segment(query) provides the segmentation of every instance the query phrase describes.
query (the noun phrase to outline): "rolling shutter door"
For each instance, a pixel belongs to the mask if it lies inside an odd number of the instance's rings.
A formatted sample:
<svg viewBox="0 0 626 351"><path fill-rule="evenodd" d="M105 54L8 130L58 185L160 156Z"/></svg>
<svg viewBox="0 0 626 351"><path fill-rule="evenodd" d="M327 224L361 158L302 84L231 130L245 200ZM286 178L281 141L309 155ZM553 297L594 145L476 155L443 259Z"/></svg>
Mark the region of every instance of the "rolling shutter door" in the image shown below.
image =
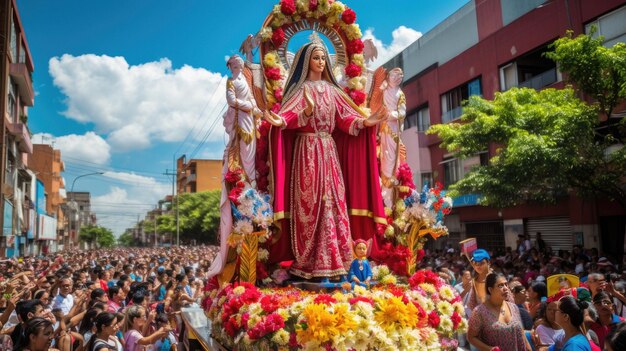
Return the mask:
<svg viewBox="0 0 626 351"><path fill-rule="evenodd" d="M475 237L477 240L478 247L489 250L494 250L504 249L505 245L504 238L503 221L498 221L494 222L465 222L466 238Z"/></svg>
<svg viewBox="0 0 626 351"><path fill-rule="evenodd" d="M544 217L540 218L529 218L526 222L526 233L530 235L531 242L535 246L536 233L540 231L547 247L551 247L554 252L555 252L561 249L564 250L571 251L573 247L573 234L569 219L569 217Z"/></svg>

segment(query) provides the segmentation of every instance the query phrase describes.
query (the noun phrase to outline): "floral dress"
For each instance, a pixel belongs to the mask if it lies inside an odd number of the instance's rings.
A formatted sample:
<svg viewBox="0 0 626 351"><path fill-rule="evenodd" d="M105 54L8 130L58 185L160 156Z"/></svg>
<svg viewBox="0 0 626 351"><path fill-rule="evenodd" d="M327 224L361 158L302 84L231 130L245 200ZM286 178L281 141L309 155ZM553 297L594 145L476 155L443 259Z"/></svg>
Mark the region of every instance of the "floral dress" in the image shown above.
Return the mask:
<svg viewBox="0 0 626 351"><path fill-rule="evenodd" d="M501 351L525 351L526 349L524 338L524 333L518 307L513 303L505 301L507 303L512 315L511 321L507 323L500 322L498 316L484 304L477 306L473 311L470 318L468 334L473 335L477 334L479 339L486 344L492 346L499 346Z"/></svg>

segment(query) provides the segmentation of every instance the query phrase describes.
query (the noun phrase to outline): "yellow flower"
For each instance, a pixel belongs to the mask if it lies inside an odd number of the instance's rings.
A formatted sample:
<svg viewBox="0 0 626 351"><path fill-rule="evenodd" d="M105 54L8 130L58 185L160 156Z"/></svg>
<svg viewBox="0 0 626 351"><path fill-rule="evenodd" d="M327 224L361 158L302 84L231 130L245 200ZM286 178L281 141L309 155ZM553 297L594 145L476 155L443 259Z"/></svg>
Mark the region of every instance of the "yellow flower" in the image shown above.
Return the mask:
<svg viewBox="0 0 626 351"><path fill-rule="evenodd" d="M426 293L431 294L435 293L436 291L436 287L435 289L434 285L427 283L423 283L419 285Z"/></svg>
<svg viewBox="0 0 626 351"><path fill-rule="evenodd" d="M317 343L323 343L331 340L334 336L338 334L338 330L336 326L336 317L328 311L326 305L320 304L310 304L305 307L300 317L303 322L296 325L296 333L298 342L302 344L306 344L313 341ZM306 327L301 327L303 323Z"/></svg>
<svg viewBox="0 0 626 351"><path fill-rule="evenodd" d="M396 284L397 282L397 280L395 276L389 274L389 275L384 276L380 281L381 283L386 285L391 284Z"/></svg>
<svg viewBox="0 0 626 351"><path fill-rule="evenodd" d="M352 55L352 62L364 68L364 58L363 54L356 54Z"/></svg>
<svg viewBox="0 0 626 351"><path fill-rule="evenodd" d="M359 39L362 37L362 33L358 24L352 24L348 25L344 25L342 26L346 35L350 41L351 40Z"/></svg>
<svg viewBox="0 0 626 351"><path fill-rule="evenodd" d="M260 34L263 41L266 41L272 38L273 32L272 28L268 26L261 28Z"/></svg>
<svg viewBox="0 0 626 351"><path fill-rule="evenodd" d="M245 291L245 287L241 286L239 286L233 289L233 293L237 296L238 296L242 295Z"/></svg>
<svg viewBox="0 0 626 351"><path fill-rule="evenodd" d="M445 301L441 301L437 303L437 309L439 313L446 316L450 316L454 312L454 308L453 307L449 302Z"/></svg>
<svg viewBox="0 0 626 351"><path fill-rule="evenodd" d="M465 314L465 308L462 303L458 302L455 302L453 305L455 311L462 316Z"/></svg>
<svg viewBox="0 0 626 351"><path fill-rule="evenodd" d="M406 209L406 208L405 204L403 200L400 200L396 202L395 208L396 212L401 213Z"/></svg>
<svg viewBox="0 0 626 351"><path fill-rule="evenodd" d="M388 225L385 230L384 235L386 238L390 238L394 237L395 231L393 226L392 225Z"/></svg>
<svg viewBox="0 0 626 351"><path fill-rule="evenodd" d="M264 62L265 66L270 67L275 67L278 65L279 61L277 54L275 51L274 51L267 53L264 57Z"/></svg>
<svg viewBox="0 0 626 351"><path fill-rule="evenodd" d="M446 286L441 287L439 291L440 296L444 299L447 300L453 300L454 298L454 293L450 286L444 285Z"/></svg>
<svg viewBox="0 0 626 351"><path fill-rule="evenodd" d="M344 334L349 331L356 329L357 324L355 321L353 313L350 310L350 305L347 303L338 303L333 306L334 310L335 323L340 334Z"/></svg>
<svg viewBox="0 0 626 351"><path fill-rule="evenodd" d="M279 330L275 332L271 340L278 345L283 346L288 344L289 343L290 335L285 329L279 329Z"/></svg>
<svg viewBox="0 0 626 351"><path fill-rule="evenodd" d="M404 304L401 297L394 296L387 299L378 299L376 304L377 310L375 313L375 319L381 327L388 332L399 327L416 327L418 319L416 307L412 303Z"/></svg>

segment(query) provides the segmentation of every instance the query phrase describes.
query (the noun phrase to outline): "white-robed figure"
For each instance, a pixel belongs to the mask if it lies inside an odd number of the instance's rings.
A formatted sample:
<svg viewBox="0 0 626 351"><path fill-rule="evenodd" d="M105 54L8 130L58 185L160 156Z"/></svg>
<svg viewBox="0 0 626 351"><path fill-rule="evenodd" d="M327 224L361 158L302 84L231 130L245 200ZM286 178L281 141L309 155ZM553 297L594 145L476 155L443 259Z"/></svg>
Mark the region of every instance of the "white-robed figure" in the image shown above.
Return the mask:
<svg viewBox="0 0 626 351"><path fill-rule="evenodd" d="M382 180L382 193L385 207L392 208L394 200L394 187L398 185L396 174L397 170L405 155L405 148L400 138L406 113L406 101L405 96L400 87L403 77L403 72L401 68L393 68L388 74L386 79L381 86L383 93L383 102L389 112L387 120L381 124L379 133L380 147L380 172Z"/></svg>
<svg viewBox="0 0 626 351"><path fill-rule="evenodd" d="M223 122L226 132L229 136L229 140L224 152L222 175L224 176L230 171L242 170L245 174L245 179L252 188L256 188L256 177L255 160L257 132L257 116L262 116L262 112L258 108L244 73L244 60L238 55L234 55L229 58L227 65L233 75L227 81L226 95L228 107ZM227 239L232 230L232 218L231 203L228 197L230 189L225 180L222 180L222 193L220 203L220 251L214 260L208 272L209 278L221 273L222 282L229 281L235 270L236 251L228 249Z"/></svg>
<svg viewBox="0 0 626 351"><path fill-rule="evenodd" d="M256 147L257 131L256 116L261 116L262 112L258 109L251 90L243 73L244 65L243 59L238 55L232 55L228 61L227 65L232 74L227 83L226 97L228 106L223 122L226 132L229 136L229 142L226 149L227 154L226 157L228 166L231 170L238 165L245 171L246 179L254 189L256 185L255 154Z"/></svg>

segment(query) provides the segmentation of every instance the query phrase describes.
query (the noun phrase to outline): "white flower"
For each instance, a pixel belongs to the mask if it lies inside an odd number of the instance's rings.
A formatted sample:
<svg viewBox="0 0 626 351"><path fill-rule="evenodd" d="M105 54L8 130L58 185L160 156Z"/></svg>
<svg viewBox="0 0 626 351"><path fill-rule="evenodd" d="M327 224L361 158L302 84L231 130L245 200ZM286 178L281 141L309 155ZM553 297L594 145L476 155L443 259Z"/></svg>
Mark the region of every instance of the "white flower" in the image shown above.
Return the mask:
<svg viewBox="0 0 626 351"><path fill-rule="evenodd" d="M442 298L449 301L454 299L455 297L454 293L451 287L447 285L445 285L440 288L439 293Z"/></svg>
<svg viewBox="0 0 626 351"><path fill-rule="evenodd" d="M445 316L441 316L440 319L440 321L439 328L443 331L447 333L448 333L452 332L453 328L453 323L449 317Z"/></svg>
<svg viewBox="0 0 626 351"><path fill-rule="evenodd" d="M269 251L265 249L261 248L259 248L257 254L257 260L260 261L266 261L269 257Z"/></svg>
<svg viewBox="0 0 626 351"><path fill-rule="evenodd" d="M275 343L281 346L284 346L288 344L290 338L290 334L286 330L282 328L275 332L275 333L271 340Z"/></svg>
<svg viewBox="0 0 626 351"><path fill-rule="evenodd" d="M233 230L235 233L244 234L249 234L253 232L253 227L252 223L248 220L243 219L236 222L234 228L233 226Z"/></svg>
<svg viewBox="0 0 626 351"><path fill-rule="evenodd" d="M439 313L446 316L450 316L454 312L454 308L453 307L449 302L445 301L441 301L437 303L437 309Z"/></svg>

